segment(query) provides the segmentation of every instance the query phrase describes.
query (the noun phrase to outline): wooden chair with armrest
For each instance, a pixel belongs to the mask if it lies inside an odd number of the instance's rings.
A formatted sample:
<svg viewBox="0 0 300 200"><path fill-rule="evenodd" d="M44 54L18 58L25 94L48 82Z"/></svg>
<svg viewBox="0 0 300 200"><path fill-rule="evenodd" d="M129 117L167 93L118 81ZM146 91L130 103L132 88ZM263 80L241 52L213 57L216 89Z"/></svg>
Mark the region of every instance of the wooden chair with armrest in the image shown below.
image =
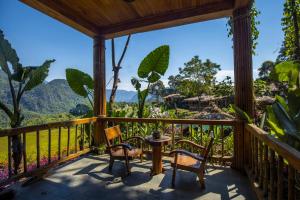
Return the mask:
<svg viewBox="0 0 300 200"><path fill-rule="evenodd" d="M204 177L205 169L206 164L208 156L213 144L214 139L212 136L207 146L205 147L202 146L188 140L181 140L176 143L177 144L181 144L182 148L184 143L185 144L192 147L192 148L200 150L201 154L195 154L183 149L177 149L170 152L171 156L175 155L174 160L171 161L171 166L173 167L172 186L173 187L175 187L176 171L178 169L184 170L196 173L199 179L200 185L203 190L205 187Z"/></svg>
<svg viewBox="0 0 300 200"><path fill-rule="evenodd" d="M110 157L109 170L111 171L115 160L123 160L125 161L126 171L126 175L129 175L130 173L129 160L131 160L135 158L140 158L140 159L142 163L143 153L143 147L144 139L141 137L137 136L131 137L125 140L122 139L122 134L119 125L111 127L105 129L105 136L107 145L107 149L109 153ZM130 145L129 142L134 141L134 140L139 142L140 144L140 148L137 148ZM115 144L116 140L118 140L118 144Z"/></svg>

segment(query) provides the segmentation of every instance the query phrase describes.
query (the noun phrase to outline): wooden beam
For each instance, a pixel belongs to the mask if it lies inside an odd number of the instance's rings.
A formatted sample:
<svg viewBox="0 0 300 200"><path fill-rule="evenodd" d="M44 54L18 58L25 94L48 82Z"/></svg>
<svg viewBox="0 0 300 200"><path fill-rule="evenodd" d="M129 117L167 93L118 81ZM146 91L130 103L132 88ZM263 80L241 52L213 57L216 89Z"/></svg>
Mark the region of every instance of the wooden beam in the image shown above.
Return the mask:
<svg viewBox="0 0 300 200"><path fill-rule="evenodd" d="M94 81L94 116L106 116L106 84L105 63L105 41L104 37L100 36L98 36L94 38L93 54L94 52L93 59ZM99 146L100 144L104 143L104 128L102 123L100 122L101 123L96 123L95 132L94 131L95 146Z"/></svg>
<svg viewBox="0 0 300 200"><path fill-rule="evenodd" d="M252 117L254 116L254 104L253 81L252 56L252 43L251 30L250 7L243 7L245 8L236 9L233 13L233 31L234 53L234 68L235 90L235 105L237 106L246 112ZM249 134L245 134L242 128L241 132L235 140L236 140L238 147L236 154L235 153L237 163L236 168L243 170L244 165L244 156L248 155L243 151L247 151L249 143Z"/></svg>
<svg viewBox="0 0 300 200"><path fill-rule="evenodd" d="M234 7L236 9L237 9L249 6L250 5L253 3L253 0L235 0Z"/></svg>
<svg viewBox="0 0 300 200"><path fill-rule="evenodd" d="M59 4L55 1L43 0L20 0L20 1L37 10L63 23L68 25L81 32L91 37L94 37L98 35L98 27L94 24L86 20L81 16L75 16L72 12L69 7L67 8L63 5Z"/></svg>
<svg viewBox="0 0 300 200"><path fill-rule="evenodd" d="M171 27L176 26L203 21L225 17L231 16L234 5L234 0L225 0L217 3L213 3L200 6L188 9L184 9L156 15L139 18L129 21L100 28L99 31L100 34L105 36L106 39L111 38L117 37L134 33L149 31L159 29Z"/></svg>

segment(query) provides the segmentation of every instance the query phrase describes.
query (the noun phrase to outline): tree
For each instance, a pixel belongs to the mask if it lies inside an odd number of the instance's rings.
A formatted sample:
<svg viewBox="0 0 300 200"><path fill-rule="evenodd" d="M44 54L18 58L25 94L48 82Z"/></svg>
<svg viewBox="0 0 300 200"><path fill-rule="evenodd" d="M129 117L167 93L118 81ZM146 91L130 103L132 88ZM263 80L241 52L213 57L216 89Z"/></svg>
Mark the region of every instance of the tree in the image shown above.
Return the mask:
<svg viewBox="0 0 300 200"><path fill-rule="evenodd" d="M144 108L146 99L149 93L149 91L150 85L155 83L160 80L161 76L163 76L168 68L170 51L168 45L162 45L151 52L143 59L139 66L138 71L138 75L139 79L137 78L132 78L131 81L132 85L134 86L137 91L138 95L138 118L142 118L144 113ZM140 83L146 83L146 89L141 90L142 84Z"/></svg>
<svg viewBox="0 0 300 200"><path fill-rule="evenodd" d="M208 59L204 62L200 61L199 56L194 56L189 62L185 63L183 68L179 68L179 74L175 76L175 79L171 78L174 83L172 83L180 93L186 96L199 96L199 97L203 94L212 94L213 90L216 80L215 76L220 69L220 65L212 62ZM169 79L170 81L170 76Z"/></svg>
<svg viewBox="0 0 300 200"><path fill-rule="evenodd" d="M10 91L12 102L11 101L12 107L6 104L0 100L0 109L3 110L9 119L11 128L15 128L20 127L24 118L21 107L20 106L20 102L24 93L31 90L40 84L44 82L48 74L50 66L55 60L47 60L40 66L28 66L24 67L19 61L19 58L16 52L12 47L8 40L5 39L2 31L0 29L0 66L3 72L7 75L7 79L9 83ZM12 136L12 155L14 162L14 174L17 174L22 157L22 144L20 135Z"/></svg>
<svg viewBox="0 0 300 200"><path fill-rule="evenodd" d="M121 65L128 47L131 36L132 35L128 35L125 45L122 52L121 56L118 61L119 62L116 62L115 55L115 46L114 39L111 40L112 56L112 70L114 74L113 75L113 83L111 92L108 105L108 116L111 116L115 100L116 92L118 88L118 84L120 83L119 74L120 68L121 70Z"/></svg>
<svg viewBox="0 0 300 200"><path fill-rule="evenodd" d="M162 97L164 95L165 91L165 87L162 81L160 80L150 85L149 89L149 93L155 96L156 98L157 103L159 103L159 97Z"/></svg>
<svg viewBox="0 0 300 200"><path fill-rule="evenodd" d="M258 78L269 83L271 82L269 81L271 81L269 77L271 72L274 68L275 67L275 63L272 61L266 61L264 62L263 62L261 66L258 70L259 72L258 76L260 77Z"/></svg>
<svg viewBox="0 0 300 200"><path fill-rule="evenodd" d="M261 22L257 20L257 18L260 14L260 11L256 8L255 3L255 1L253 0L253 2L250 10L251 24L251 29L252 47L252 54L255 55L256 53L255 51L258 44L258 38L260 33L259 32L258 28L257 28L260 23ZM228 20L227 25L228 37L232 38L233 36L233 17L229 17Z"/></svg>
<svg viewBox="0 0 300 200"><path fill-rule="evenodd" d="M221 83L216 84L214 90L214 94L217 96L229 96L233 95L234 92L233 83L231 79L231 77L227 76L226 77L223 81L219 82Z"/></svg>
<svg viewBox="0 0 300 200"><path fill-rule="evenodd" d="M283 28L282 29L284 33L284 40L281 49L277 58L277 62L285 61L290 60L300 60L300 29L299 31L300 23L300 0L286 0L284 4L284 8L282 20L282 24Z"/></svg>

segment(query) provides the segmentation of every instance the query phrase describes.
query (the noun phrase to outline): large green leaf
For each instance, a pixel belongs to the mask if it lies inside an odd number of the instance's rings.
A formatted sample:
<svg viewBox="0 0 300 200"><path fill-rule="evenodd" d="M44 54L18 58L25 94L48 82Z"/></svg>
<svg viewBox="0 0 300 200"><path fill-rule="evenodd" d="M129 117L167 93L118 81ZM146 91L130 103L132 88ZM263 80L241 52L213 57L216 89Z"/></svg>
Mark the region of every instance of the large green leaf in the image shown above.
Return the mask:
<svg viewBox="0 0 300 200"><path fill-rule="evenodd" d="M153 83L157 82L160 78L161 77L158 73L154 72L152 72L148 78L149 83Z"/></svg>
<svg viewBox="0 0 300 200"><path fill-rule="evenodd" d="M272 106L273 110L277 120L278 120L279 124L283 129L285 133L294 137L295 137L300 140L300 138L298 134L297 133L298 131L295 124L292 120L291 118L281 105L277 102L275 102Z"/></svg>
<svg viewBox="0 0 300 200"><path fill-rule="evenodd" d="M291 87L291 88L296 86L299 78L300 64L297 63L292 61L285 61L287 62L283 62L275 66L275 67L270 76L271 76L271 78L278 81L283 82L289 83L289 87Z"/></svg>
<svg viewBox="0 0 300 200"><path fill-rule="evenodd" d="M287 103L285 99L282 97L278 95L276 95L275 98L277 102L281 104L284 109L285 109L288 114L289 112L289 108Z"/></svg>
<svg viewBox="0 0 300 200"><path fill-rule="evenodd" d="M10 73L8 65L8 62L11 63L12 67L14 71L15 72L22 68L19 62L19 59L16 52L12 47L8 40L5 39L2 30L0 30L0 66L2 70L6 73Z"/></svg>
<svg viewBox="0 0 300 200"><path fill-rule="evenodd" d="M170 53L169 46L167 45L163 45L150 52L142 61L138 69L138 76L141 78L147 78L150 74L151 72L155 72L161 75L164 75L168 67L169 63L169 57Z"/></svg>
<svg viewBox="0 0 300 200"><path fill-rule="evenodd" d="M70 68L66 69L66 78L69 85L74 92L79 95L83 97L87 97L88 96L88 92L86 88L91 89L91 90L94 89L94 82L91 76L88 74L76 69L75 69Z"/></svg>
<svg viewBox="0 0 300 200"><path fill-rule="evenodd" d="M300 109L300 96L296 96L298 95L294 92L293 91L289 91L287 95L288 104L289 108L289 113L290 113L292 118L297 114Z"/></svg>
<svg viewBox="0 0 300 200"><path fill-rule="evenodd" d="M24 86L24 91L28 91L32 89L45 81L45 80L48 75L49 70L51 63L55 62L55 60L47 60L39 67L34 68L36 69L32 69L28 76L29 80L26 83L25 88Z"/></svg>

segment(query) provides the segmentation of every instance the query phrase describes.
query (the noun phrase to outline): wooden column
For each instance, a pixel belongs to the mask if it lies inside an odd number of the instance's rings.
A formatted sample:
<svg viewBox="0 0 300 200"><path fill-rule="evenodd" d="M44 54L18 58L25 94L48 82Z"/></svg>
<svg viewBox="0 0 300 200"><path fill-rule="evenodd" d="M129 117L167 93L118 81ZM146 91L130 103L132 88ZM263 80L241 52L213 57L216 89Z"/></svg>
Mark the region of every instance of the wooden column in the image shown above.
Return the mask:
<svg viewBox="0 0 300 200"><path fill-rule="evenodd" d="M103 37L99 36L94 38L93 53L93 60L94 82L94 116L105 116L106 114L106 84L105 63L105 40ZM101 121L97 123L96 123L94 131L94 142L96 147L100 146L99 145L104 143L104 127Z"/></svg>
<svg viewBox="0 0 300 200"><path fill-rule="evenodd" d="M235 105L247 112L250 116L254 115L253 76L252 61L252 47L251 28L250 7L245 7L234 10L233 15L233 31L234 53L234 67L235 89ZM244 162L249 160L247 157L249 149L249 143L250 139L249 134L242 129L242 132L236 133L235 142L238 145L235 149L238 151L235 151L235 160L234 167L243 170L244 166Z"/></svg>

